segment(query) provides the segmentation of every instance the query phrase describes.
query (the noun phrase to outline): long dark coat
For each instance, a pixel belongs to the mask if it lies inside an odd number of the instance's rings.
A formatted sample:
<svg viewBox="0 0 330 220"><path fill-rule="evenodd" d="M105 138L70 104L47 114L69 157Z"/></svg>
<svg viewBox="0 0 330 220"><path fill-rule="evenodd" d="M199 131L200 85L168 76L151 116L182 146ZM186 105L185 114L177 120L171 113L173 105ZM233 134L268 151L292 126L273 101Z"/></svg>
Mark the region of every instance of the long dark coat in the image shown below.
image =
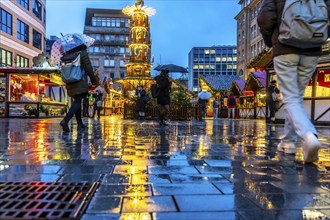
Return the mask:
<svg viewBox="0 0 330 220"><path fill-rule="evenodd" d="M279 32L279 27L282 14L285 2L285 0L263 0L263 2L257 18L257 22L266 45L273 48L273 57L286 54L296 54L310 56L321 56L321 47L312 48L304 49L286 45L279 42L278 38ZM325 0L327 4L328 8L328 13L330 16L330 0ZM330 33L330 29L328 29L329 34Z"/></svg>
<svg viewBox="0 0 330 220"><path fill-rule="evenodd" d="M76 95L84 94L88 95L88 81L87 76L89 76L91 81L93 85L98 85L97 79L95 75L94 76L93 68L90 61L88 54L86 50L82 50L80 51L67 54L63 54L62 61L67 62L69 62L73 61L80 53L80 57L81 67L85 70L85 74L82 80L78 82L72 83L66 83L66 87L68 95L68 96L72 97Z"/></svg>
<svg viewBox="0 0 330 220"><path fill-rule="evenodd" d="M141 112L145 112L146 110L146 106L147 102L144 101L144 98L146 94L146 92L143 88L142 90L138 91L138 98L136 102L136 106L135 107L136 111Z"/></svg>
<svg viewBox="0 0 330 220"><path fill-rule="evenodd" d="M171 87L171 83L168 78L168 77L161 75L159 75L155 77L156 82L158 85L159 91L157 99L157 104L162 105L169 105L170 103L170 97Z"/></svg>
<svg viewBox="0 0 330 220"><path fill-rule="evenodd" d="M277 94L280 93L279 89L275 86L274 85L270 85L267 89L267 100L270 111L276 111L276 107L278 106L278 101L274 101L272 97L272 93L275 91Z"/></svg>

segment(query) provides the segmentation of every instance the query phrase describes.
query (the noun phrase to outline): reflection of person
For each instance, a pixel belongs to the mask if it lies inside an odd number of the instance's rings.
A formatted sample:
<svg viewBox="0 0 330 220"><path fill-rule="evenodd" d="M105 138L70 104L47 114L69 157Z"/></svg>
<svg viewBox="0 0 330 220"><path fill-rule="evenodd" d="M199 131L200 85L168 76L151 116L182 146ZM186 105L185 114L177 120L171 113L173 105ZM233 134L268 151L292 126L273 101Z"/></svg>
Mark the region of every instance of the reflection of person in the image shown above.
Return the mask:
<svg viewBox="0 0 330 220"><path fill-rule="evenodd" d="M89 102L88 95L86 95L83 99L83 111L82 109L83 113L83 117L89 117L89 112L88 110L89 106Z"/></svg>
<svg viewBox="0 0 330 220"><path fill-rule="evenodd" d="M321 47L308 48L306 49L290 46L280 43L278 38L279 34L279 22L281 19L284 6L284 1L280 0L264 0L257 18L258 24L265 43L268 47L272 47L274 66L280 88L283 95L283 102L286 113L284 136L278 147L278 151L283 151L287 147L294 147L297 137L297 135L303 139L303 154L304 162L308 163L318 161L318 150L321 145L318 139L317 132L304 109L302 103L303 101L304 91L315 71L318 62L318 58L321 54ZM328 15L330 8L330 1L326 1L328 8Z"/></svg>
<svg viewBox="0 0 330 220"><path fill-rule="evenodd" d="M212 104L213 106L213 118L218 118L218 114L219 104L218 98L216 97L213 102Z"/></svg>
<svg viewBox="0 0 330 220"><path fill-rule="evenodd" d="M100 90L96 90L94 94L93 95L94 99L93 108L93 113L92 118L96 117L95 116L96 111L97 113L97 118L100 119L100 113L102 109L103 99L103 95Z"/></svg>
<svg viewBox="0 0 330 220"><path fill-rule="evenodd" d="M137 95L138 97L136 101L136 107L135 105L136 110L139 114L140 118L140 120L144 120L145 118L146 104L147 104L144 99L146 95L146 92L140 84L137 88Z"/></svg>
<svg viewBox="0 0 330 220"><path fill-rule="evenodd" d="M271 119L272 123L276 123L275 122L276 105L277 107L279 104L277 100L273 100L272 94L275 92L275 93L279 94L280 92L278 88L276 86L276 80L272 80L270 85L267 89L267 100L269 108L270 114Z"/></svg>
<svg viewBox="0 0 330 220"><path fill-rule="evenodd" d="M62 62L72 62L80 53L80 59L81 65L84 70L86 74L84 76L79 82L71 83L66 83L67 95L73 98L73 102L69 110L60 124L64 132L70 132L70 128L69 128L68 124L72 117L75 115L78 125L78 129L82 129L87 126L83 124L81 116L81 103L83 98L87 96L88 92L88 85L87 76L89 76L93 85L95 85L98 83L96 78L94 75L93 70L88 54L86 50L88 48L84 45L75 48L65 53L62 58Z"/></svg>
<svg viewBox="0 0 330 220"><path fill-rule="evenodd" d="M161 75L156 76L155 79L158 87L159 93L158 92L157 102L159 109L159 118L158 118L160 126L161 125L168 125L164 121L166 113L169 111L170 104L170 100L171 84L172 84L169 80L168 76L169 70L162 70L160 74Z"/></svg>
<svg viewBox="0 0 330 220"><path fill-rule="evenodd" d="M206 116L206 107L208 100L203 99L199 98L198 100L198 104L201 108L202 112L202 118L205 118Z"/></svg>
<svg viewBox="0 0 330 220"><path fill-rule="evenodd" d="M234 120L235 118L235 113L236 103L236 99L234 95L234 93L230 93L230 96L228 98L228 105L227 103L228 111L228 118L231 118L231 115Z"/></svg>

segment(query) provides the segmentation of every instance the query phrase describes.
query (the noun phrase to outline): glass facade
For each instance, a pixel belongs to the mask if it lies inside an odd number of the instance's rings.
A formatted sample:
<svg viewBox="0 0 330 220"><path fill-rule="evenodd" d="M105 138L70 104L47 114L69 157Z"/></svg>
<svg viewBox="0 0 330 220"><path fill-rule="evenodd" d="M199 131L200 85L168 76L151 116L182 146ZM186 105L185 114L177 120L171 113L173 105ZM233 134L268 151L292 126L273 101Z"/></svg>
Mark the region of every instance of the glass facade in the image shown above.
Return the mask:
<svg viewBox="0 0 330 220"><path fill-rule="evenodd" d="M27 10L29 10L29 0L17 0L18 3Z"/></svg>
<svg viewBox="0 0 330 220"><path fill-rule="evenodd" d="M12 52L5 50L1 48L0 49L0 67L11 66L12 66Z"/></svg>
<svg viewBox="0 0 330 220"><path fill-rule="evenodd" d="M229 75L236 75L237 67L237 53L236 46L220 46L218 47L196 47L191 50L189 55L190 61L189 61L192 74L192 88L189 88L194 91L198 91L199 85L199 74L206 74Z"/></svg>

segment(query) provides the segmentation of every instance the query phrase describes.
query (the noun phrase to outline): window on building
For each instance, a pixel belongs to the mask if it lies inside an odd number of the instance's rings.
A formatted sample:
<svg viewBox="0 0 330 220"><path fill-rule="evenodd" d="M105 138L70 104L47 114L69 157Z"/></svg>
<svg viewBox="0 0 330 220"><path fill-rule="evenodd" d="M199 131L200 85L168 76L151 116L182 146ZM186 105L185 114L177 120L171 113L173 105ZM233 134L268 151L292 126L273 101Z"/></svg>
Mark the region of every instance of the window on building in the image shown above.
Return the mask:
<svg viewBox="0 0 330 220"><path fill-rule="evenodd" d="M115 39L115 35L104 35L104 39L107 41L114 41Z"/></svg>
<svg viewBox="0 0 330 220"><path fill-rule="evenodd" d="M126 36L124 35L120 35L119 37L119 41L124 42L126 41Z"/></svg>
<svg viewBox="0 0 330 220"><path fill-rule="evenodd" d="M123 60L120 60L120 67L124 67L125 64Z"/></svg>
<svg viewBox="0 0 330 220"><path fill-rule="evenodd" d="M204 69L204 65L199 65L199 69Z"/></svg>
<svg viewBox="0 0 330 220"><path fill-rule="evenodd" d="M125 73L123 72L120 73L120 78L124 78L125 77Z"/></svg>
<svg viewBox="0 0 330 220"><path fill-rule="evenodd" d="M214 70L215 69L215 65L210 65L210 69Z"/></svg>
<svg viewBox="0 0 330 220"><path fill-rule="evenodd" d="M195 64L194 66L193 64L193 69L198 69L199 66Z"/></svg>
<svg viewBox="0 0 330 220"><path fill-rule="evenodd" d="M210 54L215 54L215 50L210 50Z"/></svg>
<svg viewBox="0 0 330 220"><path fill-rule="evenodd" d="M44 7L43 14L43 19L44 17L43 21L45 25L46 23L46 9Z"/></svg>
<svg viewBox="0 0 330 220"><path fill-rule="evenodd" d="M216 57L216 62L220 62L221 61L221 57Z"/></svg>
<svg viewBox="0 0 330 220"><path fill-rule="evenodd" d="M204 53L206 54L210 54L210 50L209 49L205 49Z"/></svg>
<svg viewBox="0 0 330 220"><path fill-rule="evenodd" d="M226 62L227 61L227 57L223 57L222 56L221 61Z"/></svg>
<svg viewBox="0 0 330 220"><path fill-rule="evenodd" d="M233 69L233 66L229 64L228 66L227 64L227 69Z"/></svg>
<svg viewBox="0 0 330 220"><path fill-rule="evenodd" d="M233 61L237 62L235 61L237 61L237 57L233 57Z"/></svg>
<svg viewBox="0 0 330 220"><path fill-rule="evenodd" d="M114 79L115 75L112 71L110 74L110 78L113 79Z"/></svg>
<svg viewBox="0 0 330 220"><path fill-rule="evenodd" d="M88 52L95 53L101 52L100 51L100 50L99 46L92 46L88 48Z"/></svg>
<svg viewBox="0 0 330 220"><path fill-rule="evenodd" d="M41 50L42 48L42 35L40 33L33 29L33 46L38 49Z"/></svg>
<svg viewBox="0 0 330 220"><path fill-rule="evenodd" d="M125 47L120 47L120 54L125 54Z"/></svg>
<svg viewBox="0 0 330 220"><path fill-rule="evenodd" d="M29 43L29 26L23 22L18 19L17 20L17 37L18 39L23 41L27 43Z"/></svg>
<svg viewBox="0 0 330 220"><path fill-rule="evenodd" d="M17 0L18 3L27 10L29 10L29 0Z"/></svg>
<svg viewBox="0 0 330 220"><path fill-rule="evenodd" d="M228 61L230 62L234 60L233 59L232 57L228 57L227 60Z"/></svg>
<svg viewBox="0 0 330 220"><path fill-rule="evenodd" d="M95 67L99 67L99 59L91 59L92 66Z"/></svg>
<svg viewBox="0 0 330 220"><path fill-rule="evenodd" d="M210 65L207 65L206 63L205 68L206 69L210 69Z"/></svg>
<svg viewBox="0 0 330 220"><path fill-rule="evenodd" d="M101 35L99 34L90 34L90 37L94 38L96 40L100 40L101 39Z"/></svg>
<svg viewBox="0 0 330 220"><path fill-rule="evenodd" d="M10 14L6 11L1 8L0 9L0 30L8 34L12 35L12 15Z"/></svg>
<svg viewBox="0 0 330 220"><path fill-rule="evenodd" d="M110 46L105 46L104 49L104 53L108 53L109 55L110 51Z"/></svg>
<svg viewBox="0 0 330 220"><path fill-rule="evenodd" d="M29 67L29 59L19 55L16 55L16 67Z"/></svg>
<svg viewBox="0 0 330 220"><path fill-rule="evenodd" d="M12 66L12 52L5 50L1 48L0 49L0 66L3 67L8 66Z"/></svg>
<svg viewBox="0 0 330 220"><path fill-rule="evenodd" d="M114 60L112 59L105 59L104 62L104 66L107 67L113 67L114 65Z"/></svg>
<svg viewBox="0 0 330 220"><path fill-rule="evenodd" d="M32 0L33 8L33 14L38 18L41 20L42 18L42 7L41 3L37 0Z"/></svg>

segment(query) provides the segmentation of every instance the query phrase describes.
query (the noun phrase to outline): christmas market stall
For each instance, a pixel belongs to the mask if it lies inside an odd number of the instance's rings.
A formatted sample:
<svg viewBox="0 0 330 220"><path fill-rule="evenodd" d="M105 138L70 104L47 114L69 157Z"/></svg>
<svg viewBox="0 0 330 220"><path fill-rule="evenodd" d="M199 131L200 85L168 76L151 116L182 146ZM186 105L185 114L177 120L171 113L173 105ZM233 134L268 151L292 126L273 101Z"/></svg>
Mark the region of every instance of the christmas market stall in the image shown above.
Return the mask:
<svg viewBox="0 0 330 220"><path fill-rule="evenodd" d="M38 69L24 68L0 68L0 117L52 117L61 116L65 114L67 110L67 96L64 84L63 84L59 70Z"/></svg>
<svg viewBox="0 0 330 220"><path fill-rule="evenodd" d="M316 70L309 85L307 86L305 91L303 104L305 109L311 120L315 124L326 125L330 126L330 59L329 55L330 49L330 38L327 42L322 48L322 54L318 62ZM254 69L259 68L266 69L267 73L267 86L269 85L271 80L277 80L276 73L273 66L273 62L271 54L271 50L267 50L265 49L255 58L250 62L249 67ZM284 108L280 108L278 112L276 112L276 122L284 122L285 117L285 113ZM269 118L269 111L266 111L267 119Z"/></svg>
<svg viewBox="0 0 330 220"><path fill-rule="evenodd" d="M213 96L209 101L207 107L207 116L213 116L213 109L212 104L213 100L217 97L220 101L219 112L219 116L222 117L227 117L228 111L227 104L227 100L229 95L232 82L239 79L239 77L235 75L214 75L208 74L206 75L200 75L199 80L200 78L200 90L203 91L207 91L214 95Z"/></svg>
<svg viewBox="0 0 330 220"><path fill-rule="evenodd" d="M243 89L242 95L239 99L239 106L238 104L239 114L240 118L264 118L266 113L266 79L267 75L266 71L256 71L250 73L246 82Z"/></svg>

